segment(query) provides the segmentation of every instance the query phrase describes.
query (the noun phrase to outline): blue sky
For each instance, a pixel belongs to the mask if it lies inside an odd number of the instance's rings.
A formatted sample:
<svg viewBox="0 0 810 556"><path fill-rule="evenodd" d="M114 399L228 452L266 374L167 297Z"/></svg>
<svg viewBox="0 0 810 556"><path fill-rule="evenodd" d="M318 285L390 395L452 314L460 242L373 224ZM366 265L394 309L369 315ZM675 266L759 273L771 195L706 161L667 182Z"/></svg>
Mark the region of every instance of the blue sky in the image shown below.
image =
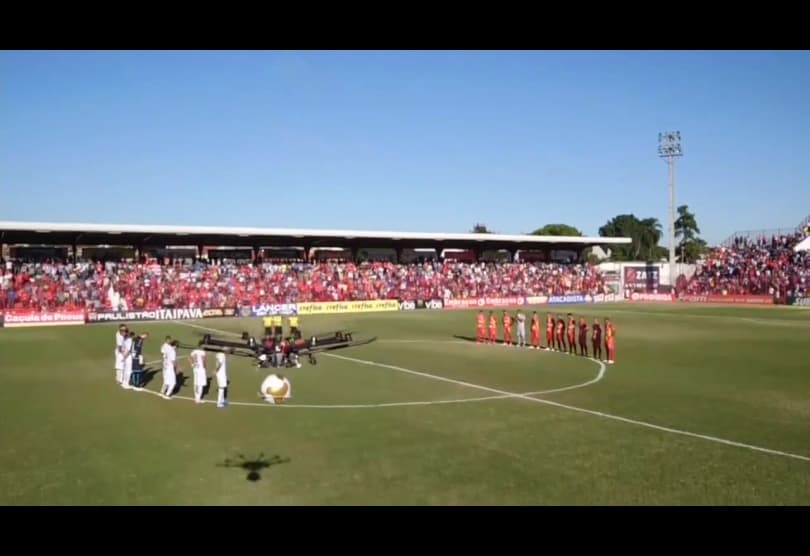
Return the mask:
<svg viewBox="0 0 810 556"><path fill-rule="evenodd" d="M147 224L222 225L463 232L479 221L502 233L528 232L546 223L564 222L593 235L613 215L629 212L667 222L667 165L656 156L658 131L681 130L685 155L676 166L676 204L687 204L696 212L705 239L717 243L736 230L793 227L810 212L810 52L406 52L5 52L0 54L0 220L76 221Z"/></svg>

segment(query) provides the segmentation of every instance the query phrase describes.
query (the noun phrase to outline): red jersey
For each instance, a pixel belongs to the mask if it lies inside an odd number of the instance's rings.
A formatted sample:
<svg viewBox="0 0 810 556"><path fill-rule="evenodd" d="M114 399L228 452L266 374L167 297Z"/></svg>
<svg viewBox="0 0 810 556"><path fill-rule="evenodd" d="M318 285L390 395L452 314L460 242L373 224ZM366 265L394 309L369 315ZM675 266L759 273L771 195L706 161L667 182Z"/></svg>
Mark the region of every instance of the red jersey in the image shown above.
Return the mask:
<svg viewBox="0 0 810 556"><path fill-rule="evenodd" d="M585 321L581 321L579 326L580 328L580 336L583 338L587 337L588 325Z"/></svg>
<svg viewBox="0 0 810 556"><path fill-rule="evenodd" d="M574 320L569 320L568 325L568 332L569 336L573 336L575 333L576 328L576 324Z"/></svg>
<svg viewBox="0 0 810 556"><path fill-rule="evenodd" d="M546 324L547 330L548 332L552 332L554 328L554 321L553 317L549 316L548 315Z"/></svg>
<svg viewBox="0 0 810 556"><path fill-rule="evenodd" d="M512 317L508 314L506 314L503 319L504 328L507 329L511 328L512 322Z"/></svg>
<svg viewBox="0 0 810 556"><path fill-rule="evenodd" d="M489 326L490 330L497 330L497 321L494 315L490 317L489 322Z"/></svg>
<svg viewBox="0 0 810 556"><path fill-rule="evenodd" d="M532 324L531 329L533 332L538 333L540 329L540 321L539 317L535 315L532 320Z"/></svg>
<svg viewBox="0 0 810 556"><path fill-rule="evenodd" d="M610 343L614 341L615 335L615 330L612 324L608 324L606 328L606 332L605 337L606 341Z"/></svg>
<svg viewBox="0 0 810 556"><path fill-rule="evenodd" d="M477 326L478 328L483 330L485 328L486 320L484 315L483 314L479 314L478 316L477 314Z"/></svg>
<svg viewBox="0 0 810 556"><path fill-rule="evenodd" d="M601 340L602 330L601 326L598 322L593 325L592 332L592 339L597 342Z"/></svg>

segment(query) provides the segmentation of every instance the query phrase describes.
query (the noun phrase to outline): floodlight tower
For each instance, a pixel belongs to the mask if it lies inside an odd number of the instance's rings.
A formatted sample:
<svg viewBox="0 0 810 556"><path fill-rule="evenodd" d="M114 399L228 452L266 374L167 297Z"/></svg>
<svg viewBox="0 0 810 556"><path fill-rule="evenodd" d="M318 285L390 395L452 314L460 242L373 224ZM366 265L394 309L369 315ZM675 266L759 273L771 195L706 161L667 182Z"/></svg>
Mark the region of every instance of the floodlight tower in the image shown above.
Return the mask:
<svg viewBox="0 0 810 556"><path fill-rule="evenodd" d="M659 157L666 159L668 166L669 210L669 264L670 284L672 288L676 287L674 278L675 270L675 205L674 180L675 158L683 156L681 144L681 135L679 131L659 133L658 137L659 141L658 152Z"/></svg>

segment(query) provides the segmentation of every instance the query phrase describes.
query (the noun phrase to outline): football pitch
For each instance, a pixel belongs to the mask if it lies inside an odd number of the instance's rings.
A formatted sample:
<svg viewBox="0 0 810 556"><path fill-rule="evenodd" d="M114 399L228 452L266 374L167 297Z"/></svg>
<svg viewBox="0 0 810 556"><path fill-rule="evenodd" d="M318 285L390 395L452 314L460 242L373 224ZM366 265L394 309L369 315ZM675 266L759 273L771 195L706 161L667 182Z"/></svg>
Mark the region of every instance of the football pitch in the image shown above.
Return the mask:
<svg viewBox="0 0 810 556"><path fill-rule="evenodd" d="M260 382L271 371L257 369L248 358L229 357L230 407L217 409L215 381L203 405L194 404L186 349L179 352L180 368L186 379L175 399L168 401L148 392L125 391L115 384L113 366L114 324L0 330L0 505L456 505L810 505L810 312L801 309L618 304L551 307L554 312L613 319L617 335L617 363L608 367L595 360L556 353L475 344L475 311L428 311L301 317L304 336L350 329L357 336L376 336L374 343L320 354L316 364L288 370L294 397L284 406L271 406L256 397ZM206 330L261 335L261 320L236 318L162 323L128 323L135 332L149 332L144 357L158 371L160 344L167 333L185 343L195 343ZM146 385L149 392L160 390L160 372ZM542 317L550 308L537 307Z"/></svg>

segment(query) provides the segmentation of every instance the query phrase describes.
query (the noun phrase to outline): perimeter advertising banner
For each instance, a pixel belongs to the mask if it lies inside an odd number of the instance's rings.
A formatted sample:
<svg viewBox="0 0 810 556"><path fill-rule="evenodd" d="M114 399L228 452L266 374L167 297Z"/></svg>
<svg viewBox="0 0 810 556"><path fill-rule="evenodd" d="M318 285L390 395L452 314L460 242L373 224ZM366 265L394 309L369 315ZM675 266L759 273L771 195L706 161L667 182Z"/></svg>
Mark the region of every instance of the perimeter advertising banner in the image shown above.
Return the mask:
<svg viewBox="0 0 810 556"><path fill-rule="evenodd" d="M242 316L262 317L284 315L282 316L296 315L299 313L298 304L294 303L288 303L284 304L268 304L254 305L249 308L249 312L242 312Z"/></svg>
<svg viewBox="0 0 810 556"><path fill-rule="evenodd" d="M548 301L549 304L568 304L589 303L593 302L593 297L582 293L570 293L572 294L549 296Z"/></svg>
<svg viewBox="0 0 810 556"><path fill-rule="evenodd" d="M596 303L608 303L622 301L622 297L619 296L614 293L607 294L596 294L592 296L593 302Z"/></svg>
<svg viewBox="0 0 810 556"><path fill-rule="evenodd" d="M333 314L400 311L400 302L397 298L387 300L354 301L344 302L325 302L297 303L298 315Z"/></svg>
<svg viewBox="0 0 810 556"><path fill-rule="evenodd" d="M421 310L427 309L434 310L441 310L444 306L443 301L438 299L424 300L423 299L411 300L404 299L400 301L400 310L404 311Z"/></svg>
<svg viewBox="0 0 810 556"><path fill-rule="evenodd" d="M113 322L134 321L162 321L181 320L200 319L206 317L202 308L182 309L174 309L163 309L132 311L90 311L87 315L87 323ZM217 311L224 311L224 309L217 309ZM225 316L217 314L216 316Z"/></svg>
<svg viewBox="0 0 810 556"><path fill-rule="evenodd" d="M704 295L688 294L681 294L678 300L682 302L697 303L728 304L768 305L774 305L774 300L773 296L767 295L748 295L732 294L726 295L708 294Z"/></svg>
<svg viewBox="0 0 810 556"><path fill-rule="evenodd" d="M674 296L670 293L649 293L631 292L629 300L636 302L670 302L674 301Z"/></svg>
<svg viewBox="0 0 810 556"><path fill-rule="evenodd" d="M84 310L69 310L51 311L7 310L2 319L5 328L21 327L52 326L79 325L84 324L85 318Z"/></svg>
<svg viewBox="0 0 810 556"><path fill-rule="evenodd" d="M526 304L526 298L521 296L514 297L481 297L461 299L448 299L444 300L444 308L451 309L465 309L522 306Z"/></svg>

